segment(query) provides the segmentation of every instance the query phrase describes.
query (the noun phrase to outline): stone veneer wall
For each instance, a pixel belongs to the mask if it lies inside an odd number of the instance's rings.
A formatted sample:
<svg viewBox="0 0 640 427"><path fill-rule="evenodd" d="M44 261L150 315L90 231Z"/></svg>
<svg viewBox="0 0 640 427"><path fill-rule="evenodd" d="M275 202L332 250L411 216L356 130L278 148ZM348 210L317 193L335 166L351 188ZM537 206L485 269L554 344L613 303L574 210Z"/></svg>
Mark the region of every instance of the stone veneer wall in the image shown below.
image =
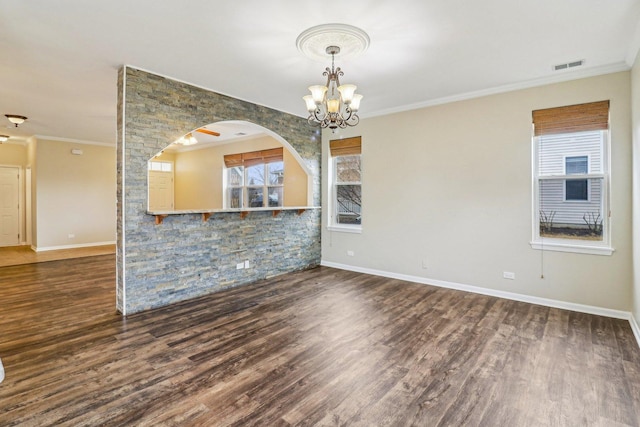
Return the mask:
<svg viewBox="0 0 640 427"><path fill-rule="evenodd" d="M271 212L252 212L243 220L238 213L216 213L205 223L198 214L171 215L161 225L155 225L155 218L147 213L147 161L171 142L195 128L223 120L245 120L267 128L281 136L300 154L313 174L313 206L320 206L320 174L321 146L319 133L308 125L305 119L225 96L180 82L129 67L122 67L118 74L117 202L117 308L124 315L169 304L226 288L249 283L268 277L315 266L320 263L320 209L311 209L298 216L296 211L283 211L275 218ZM246 260L250 260L251 268L236 271L236 264Z"/></svg>

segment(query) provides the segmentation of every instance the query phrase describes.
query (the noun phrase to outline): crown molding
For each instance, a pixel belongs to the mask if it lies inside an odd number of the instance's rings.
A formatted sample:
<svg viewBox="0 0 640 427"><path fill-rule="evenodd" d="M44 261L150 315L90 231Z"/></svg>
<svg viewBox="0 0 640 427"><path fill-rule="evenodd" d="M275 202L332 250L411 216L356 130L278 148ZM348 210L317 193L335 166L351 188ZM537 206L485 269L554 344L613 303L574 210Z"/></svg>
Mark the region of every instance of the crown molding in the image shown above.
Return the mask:
<svg viewBox="0 0 640 427"><path fill-rule="evenodd" d="M113 144L109 143L100 142L94 141L65 138L52 136L42 135L34 135L37 140L45 140L63 142L67 142L76 144L93 145L99 146L114 147L116 146L115 141Z"/></svg>
<svg viewBox="0 0 640 427"><path fill-rule="evenodd" d="M631 68L626 62L621 62L612 64L580 70L560 72L556 75L485 89L430 100L398 107L375 111L367 114L359 114L363 119L409 111L429 107L482 97L536 87L552 84L559 83L618 72L627 71Z"/></svg>

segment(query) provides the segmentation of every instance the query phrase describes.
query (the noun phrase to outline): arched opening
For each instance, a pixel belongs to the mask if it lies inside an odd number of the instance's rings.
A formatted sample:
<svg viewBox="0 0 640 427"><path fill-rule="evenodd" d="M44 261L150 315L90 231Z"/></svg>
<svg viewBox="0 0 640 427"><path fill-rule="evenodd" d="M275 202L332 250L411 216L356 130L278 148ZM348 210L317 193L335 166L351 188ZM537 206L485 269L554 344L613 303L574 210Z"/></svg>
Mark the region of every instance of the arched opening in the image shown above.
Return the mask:
<svg viewBox="0 0 640 427"><path fill-rule="evenodd" d="M231 120L211 123L192 130L170 144L148 161L148 211L226 210L277 207L295 207L312 206L312 174L307 164L289 142L268 128L247 121Z"/></svg>

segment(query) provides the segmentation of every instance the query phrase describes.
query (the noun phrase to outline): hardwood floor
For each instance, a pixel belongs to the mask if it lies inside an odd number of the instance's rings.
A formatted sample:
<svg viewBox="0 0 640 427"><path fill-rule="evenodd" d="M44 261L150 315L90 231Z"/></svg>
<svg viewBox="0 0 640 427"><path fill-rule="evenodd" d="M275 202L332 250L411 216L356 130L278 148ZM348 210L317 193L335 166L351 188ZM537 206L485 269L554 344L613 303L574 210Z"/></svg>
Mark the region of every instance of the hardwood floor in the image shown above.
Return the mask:
<svg viewBox="0 0 640 427"><path fill-rule="evenodd" d="M106 245L65 249L36 252L29 246L20 246L0 247L0 267L50 261L108 254L114 254L116 249L114 244Z"/></svg>
<svg viewBox="0 0 640 427"><path fill-rule="evenodd" d="M125 318L115 314L115 256L111 255L0 268L0 353L7 375L0 387L0 426L39 426L150 425L265 426L317 425L326 426L459 426L638 426L640 415L640 353L628 322L322 267L288 275Z"/></svg>

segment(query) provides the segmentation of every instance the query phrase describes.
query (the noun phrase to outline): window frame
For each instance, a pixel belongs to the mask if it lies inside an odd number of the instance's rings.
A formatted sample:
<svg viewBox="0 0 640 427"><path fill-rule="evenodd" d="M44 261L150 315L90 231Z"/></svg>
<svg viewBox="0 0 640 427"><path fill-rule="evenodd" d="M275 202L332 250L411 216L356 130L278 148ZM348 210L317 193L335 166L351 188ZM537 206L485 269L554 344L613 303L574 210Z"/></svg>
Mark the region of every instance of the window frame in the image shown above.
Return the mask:
<svg viewBox="0 0 640 427"><path fill-rule="evenodd" d="M362 202L363 190L363 173L362 136L353 136L329 141L328 173L327 211L327 220L326 225L328 230L349 233L362 233L363 204ZM338 185L358 185L360 188L360 224L343 224L338 222ZM359 182L342 182L338 184L337 167L338 159L344 157L357 156L359 160Z"/></svg>
<svg viewBox="0 0 640 427"><path fill-rule="evenodd" d="M610 182L610 129L593 131L587 130L583 132L600 132L601 136L600 151L601 155L601 172L591 174L590 169L592 164L590 156L588 156L588 174L566 174L566 157L574 157L571 152L563 153L563 174L539 175L539 153L540 135L532 137L532 226L532 240L530 244L533 249L601 255L611 255L615 250L611 247L610 194L611 187ZM544 237L540 235L540 182L546 180L567 179L568 176L574 179L586 179L588 183L588 201L591 201L591 179L601 179L602 183L600 207L602 214L602 241L596 241L573 239ZM565 203L576 203L585 202L585 200L566 200L566 185L563 185L563 198ZM582 153L577 156L583 156L586 154Z"/></svg>
<svg viewBox="0 0 640 427"><path fill-rule="evenodd" d="M223 205L224 209L260 209L267 208L276 209L284 207L285 188L285 164L283 147L277 147L262 150L224 155L224 159L223 178L222 182L223 188ZM264 182L260 185L249 184L248 173L248 168L259 166L263 167L263 174ZM282 183L278 184L270 184L269 179L270 164L282 163ZM249 206L250 202L249 197L249 189L262 188L262 206ZM235 168L242 168L242 185L229 185L229 172ZM269 188L281 188L282 197L278 199L278 206L269 206ZM242 194L240 207L230 207L231 203L231 189L241 189Z"/></svg>

